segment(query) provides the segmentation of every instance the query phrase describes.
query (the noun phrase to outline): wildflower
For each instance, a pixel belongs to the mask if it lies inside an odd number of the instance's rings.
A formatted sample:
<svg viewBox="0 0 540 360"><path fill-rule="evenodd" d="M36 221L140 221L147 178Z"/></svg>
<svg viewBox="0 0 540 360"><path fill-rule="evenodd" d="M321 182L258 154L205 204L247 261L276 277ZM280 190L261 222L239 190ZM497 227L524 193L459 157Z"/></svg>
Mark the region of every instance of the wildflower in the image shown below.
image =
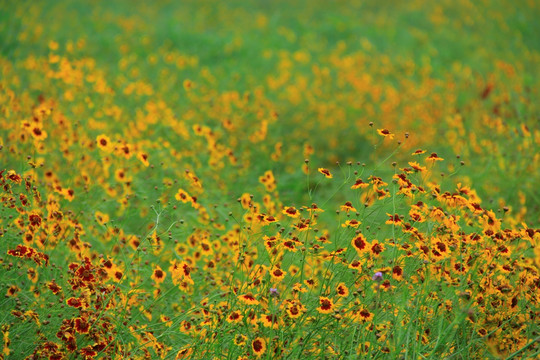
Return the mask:
<svg viewBox="0 0 540 360"><path fill-rule="evenodd" d="M244 303L248 305L255 305L259 304L259 302L254 296L252 293L245 293L247 294L240 295L238 298Z"/></svg>
<svg viewBox="0 0 540 360"><path fill-rule="evenodd" d="M98 353L93 349L93 345L89 345L85 347L80 349L81 356L82 354L85 359L91 359L96 357Z"/></svg>
<svg viewBox="0 0 540 360"><path fill-rule="evenodd" d="M399 225L402 221L399 215L397 214L392 215L388 213L385 214L390 218L384 223L386 224L390 224Z"/></svg>
<svg viewBox="0 0 540 360"><path fill-rule="evenodd" d="M308 208L306 209L311 213L316 212L314 213L320 212L324 212L324 210L323 210L316 205L318 204L312 203L312 205Z"/></svg>
<svg viewBox="0 0 540 360"><path fill-rule="evenodd" d="M317 309L320 313L327 314L332 312L334 307L334 304L332 300L327 297L320 297L319 300L320 305Z"/></svg>
<svg viewBox="0 0 540 360"><path fill-rule="evenodd" d="M264 175L259 177L259 182L264 185L267 191L270 192L274 191L276 188L276 182L273 174L271 170L264 172Z"/></svg>
<svg viewBox="0 0 540 360"><path fill-rule="evenodd" d="M441 161L445 159L438 157L437 153L431 153L431 154L426 160L426 161L430 161L434 162L437 161Z"/></svg>
<svg viewBox="0 0 540 360"><path fill-rule="evenodd" d="M299 292L304 293L308 291L308 290L302 287L302 284L298 283L295 283L293 286L293 292Z"/></svg>
<svg viewBox="0 0 540 360"><path fill-rule="evenodd" d="M370 246L370 249L371 253L377 257L378 256L383 252L385 248L383 244L382 244L376 240L373 240L373 241Z"/></svg>
<svg viewBox="0 0 540 360"><path fill-rule="evenodd" d="M354 207L351 202L347 201L344 205L341 206L341 211L345 211L347 212L351 211L355 212L357 211Z"/></svg>
<svg viewBox="0 0 540 360"><path fill-rule="evenodd" d="M150 165L148 159L149 157L147 153L142 152L138 152L137 154L137 158L142 162L145 167L148 167Z"/></svg>
<svg viewBox="0 0 540 360"><path fill-rule="evenodd" d="M336 289L337 295L343 297L347 297L349 294L349 290L347 286L342 282L343 283L339 283Z"/></svg>
<svg viewBox="0 0 540 360"><path fill-rule="evenodd" d="M354 182L356 183L351 186L351 189L354 189L365 188L369 186L369 183L367 183L363 182L363 180L359 178Z"/></svg>
<svg viewBox="0 0 540 360"><path fill-rule="evenodd" d="M461 275L466 273L467 271L467 266L462 262L461 262L454 260L453 259L451 268L452 272L458 275Z"/></svg>
<svg viewBox="0 0 540 360"><path fill-rule="evenodd" d="M260 357L266 350L266 344L265 340L259 337L257 337L252 341L251 346L252 349L254 354L258 357Z"/></svg>
<svg viewBox="0 0 540 360"><path fill-rule="evenodd" d="M183 83L183 86L186 91L188 91L193 88L193 82L191 80L187 79L185 79Z"/></svg>
<svg viewBox="0 0 540 360"><path fill-rule="evenodd" d="M241 334L237 334L234 339L234 344L238 346L241 346L245 345L247 340L247 336Z"/></svg>
<svg viewBox="0 0 540 360"><path fill-rule="evenodd" d="M178 351L175 357L175 360L186 359L190 359L193 352L193 348L188 346L187 346L182 349Z"/></svg>
<svg viewBox="0 0 540 360"><path fill-rule="evenodd" d="M270 276L271 274L272 279L278 282L283 280L286 274L286 272L285 272L278 267L276 267L270 271Z"/></svg>
<svg viewBox="0 0 540 360"><path fill-rule="evenodd" d="M294 207L285 207L282 212L284 214L288 216L293 218L297 218L299 215L299 211Z"/></svg>
<svg viewBox="0 0 540 360"><path fill-rule="evenodd" d="M353 260L348 266L348 268L352 269L356 269L359 272L361 272L362 266L361 268L361 263L357 260Z"/></svg>
<svg viewBox="0 0 540 360"><path fill-rule="evenodd" d="M227 317L226 321L230 323L240 323L244 316L237 311L234 311Z"/></svg>
<svg viewBox="0 0 540 360"><path fill-rule="evenodd" d="M107 153L108 153L112 152L113 148L113 147L110 140L108 136L102 134L97 136L96 141L98 148L103 151Z"/></svg>
<svg viewBox="0 0 540 360"><path fill-rule="evenodd" d="M74 321L74 327L77 333L81 334L85 334L89 333L90 325L85 318L77 317Z"/></svg>
<svg viewBox="0 0 540 360"><path fill-rule="evenodd" d="M276 297L279 296L279 293L277 288L270 288L269 290L270 294L272 297Z"/></svg>
<svg viewBox="0 0 540 360"><path fill-rule="evenodd" d="M352 239L351 243L357 252L360 257L363 253L364 253L369 250L368 247L369 244L365 238L362 234L357 234L359 235Z"/></svg>
<svg viewBox="0 0 540 360"><path fill-rule="evenodd" d="M388 137L389 139L393 139L395 135L396 134L391 133L388 129L377 129L377 133L380 135L384 137Z"/></svg>
<svg viewBox="0 0 540 360"><path fill-rule="evenodd" d="M351 219L353 220L347 220L343 225L342 223L342 227L345 227L358 228L358 226L362 223L355 219Z"/></svg>
<svg viewBox="0 0 540 360"><path fill-rule="evenodd" d="M51 282L47 283L47 286L55 295L59 293L63 289L57 284L56 283L54 279Z"/></svg>
<svg viewBox="0 0 540 360"><path fill-rule="evenodd" d="M68 189L63 189L62 192L63 197L70 202L75 198L74 194L75 194L73 189L67 188Z"/></svg>
<svg viewBox="0 0 540 360"><path fill-rule="evenodd" d="M11 285L8 289L6 295L8 297L14 297L20 290L20 288L19 287L15 285Z"/></svg>
<svg viewBox="0 0 540 360"><path fill-rule="evenodd" d="M400 280L403 278L403 268L398 265L397 265L392 268L392 277L397 280L399 281Z"/></svg>
<svg viewBox="0 0 540 360"><path fill-rule="evenodd" d="M80 300L82 299L71 297L66 300L67 305L71 307L78 308L84 307L83 306L84 303Z"/></svg>
<svg viewBox="0 0 540 360"><path fill-rule="evenodd" d="M151 277L156 283L157 285L162 284L166 276L166 273L159 267L161 266L156 266Z"/></svg>
<svg viewBox="0 0 540 360"><path fill-rule="evenodd" d="M408 162L409 165L417 172L422 172L427 170L427 168L422 166L416 162Z"/></svg>
<svg viewBox="0 0 540 360"><path fill-rule="evenodd" d="M44 140L46 137L47 139L47 132L42 129L41 126L40 126L37 125L32 127L31 134L33 138L39 141Z"/></svg>
<svg viewBox="0 0 540 360"><path fill-rule="evenodd" d="M191 201L191 196L185 191L183 189L179 189L176 195L175 194L175 199L184 203L187 203Z"/></svg>
<svg viewBox="0 0 540 360"><path fill-rule="evenodd" d="M104 225L109 222L109 215L106 214L99 211L96 211L95 214L95 218L97 222L101 225Z"/></svg>
<svg viewBox="0 0 540 360"><path fill-rule="evenodd" d="M383 279L383 273L381 272L377 272L372 276L372 280L378 282L382 281Z"/></svg>
<svg viewBox="0 0 540 360"><path fill-rule="evenodd" d="M362 322L366 322L372 320L373 318L373 314L368 310L364 308L362 308L357 314L356 319Z"/></svg>
<svg viewBox="0 0 540 360"><path fill-rule="evenodd" d="M28 219L30 223L30 226L35 229L34 230L40 227L42 222L42 218L41 217L38 213L34 212L33 212L29 214Z"/></svg>
<svg viewBox="0 0 540 360"><path fill-rule="evenodd" d="M20 184L22 181L22 177L15 172L14 170L9 170L7 173L7 177L13 182L17 184Z"/></svg>
<svg viewBox="0 0 540 360"><path fill-rule="evenodd" d="M328 169L322 168L318 168L318 172L322 174L327 178L333 178L333 176Z"/></svg>
<svg viewBox="0 0 540 360"><path fill-rule="evenodd" d="M260 320L263 324L263 326L269 328L278 329L279 327L278 322L278 318L276 315L272 314L270 315L262 315L260 319Z"/></svg>

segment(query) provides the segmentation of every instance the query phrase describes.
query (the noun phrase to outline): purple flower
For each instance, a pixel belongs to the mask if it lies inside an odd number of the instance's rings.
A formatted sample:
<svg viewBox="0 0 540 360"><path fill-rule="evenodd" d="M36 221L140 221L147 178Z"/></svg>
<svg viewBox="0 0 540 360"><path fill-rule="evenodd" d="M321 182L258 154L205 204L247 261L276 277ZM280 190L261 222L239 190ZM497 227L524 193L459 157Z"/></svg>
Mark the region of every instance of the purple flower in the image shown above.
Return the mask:
<svg viewBox="0 0 540 360"><path fill-rule="evenodd" d="M372 277L372 279L373 281L377 281L378 282L383 280L383 273L381 272L376 272Z"/></svg>
<svg viewBox="0 0 540 360"><path fill-rule="evenodd" d="M277 296L279 295L278 292L277 288L270 288L270 295L273 296Z"/></svg>

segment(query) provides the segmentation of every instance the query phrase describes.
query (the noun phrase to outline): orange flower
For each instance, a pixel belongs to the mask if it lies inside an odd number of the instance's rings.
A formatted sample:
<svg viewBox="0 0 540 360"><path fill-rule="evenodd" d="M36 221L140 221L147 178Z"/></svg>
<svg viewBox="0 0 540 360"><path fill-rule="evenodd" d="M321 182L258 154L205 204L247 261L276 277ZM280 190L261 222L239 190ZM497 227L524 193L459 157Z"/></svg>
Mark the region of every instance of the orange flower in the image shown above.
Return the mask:
<svg viewBox="0 0 540 360"><path fill-rule="evenodd" d="M340 207L341 211L345 211L347 212L351 211L355 212L357 211L354 207L351 202L347 201L345 204Z"/></svg>
<svg viewBox="0 0 540 360"><path fill-rule="evenodd" d="M387 224L392 224L399 225L402 221L399 215L397 214L392 215L387 213L385 214L390 218L384 223Z"/></svg>
<svg viewBox="0 0 540 360"><path fill-rule="evenodd" d="M456 261L452 261L451 270L454 273L460 275L465 274L467 271L467 265L462 262Z"/></svg>
<svg viewBox="0 0 540 360"><path fill-rule="evenodd" d="M149 165L148 157L149 159L149 157L147 153L142 152L138 152L137 154L137 158L142 162L145 167L148 167Z"/></svg>
<svg viewBox="0 0 540 360"><path fill-rule="evenodd" d="M293 218L297 218L299 215L300 214L298 210L294 207L285 207L282 212L284 214L288 216Z"/></svg>
<svg viewBox="0 0 540 360"><path fill-rule="evenodd" d="M182 189L179 189L175 196L175 199L184 203L187 203L191 201L191 197L187 192Z"/></svg>
<svg viewBox="0 0 540 360"><path fill-rule="evenodd" d="M364 308L362 308L357 314L357 320L362 321L360 322L365 322L369 321L373 319L373 314L368 310Z"/></svg>
<svg viewBox="0 0 540 360"><path fill-rule="evenodd" d="M32 127L31 134L33 138L39 141L44 140L46 137L47 139L47 132L42 129L41 126L36 125Z"/></svg>
<svg viewBox="0 0 540 360"><path fill-rule="evenodd" d="M437 153L431 153L431 154L426 160L426 161L430 161L434 162L437 161L441 161L445 159L438 157Z"/></svg>
<svg viewBox="0 0 540 360"><path fill-rule="evenodd" d="M183 83L183 86L186 91L188 91L192 89L193 87L193 82L191 80L187 79L185 79Z"/></svg>
<svg viewBox="0 0 540 360"><path fill-rule="evenodd" d="M365 188L369 186L369 183L362 182L364 181L360 178L356 180L355 184L351 186L351 189Z"/></svg>
<svg viewBox="0 0 540 360"><path fill-rule="evenodd" d="M70 202L75 198L74 194L75 194L74 190L69 188L65 189L63 189L61 193L62 193L63 197Z"/></svg>
<svg viewBox="0 0 540 360"><path fill-rule="evenodd" d="M393 139L395 135L396 134L391 133L388 129L377 129L378 134L382 136L387 137L391 139Z"/></svg>
<svg viewBox="0 0 540 360"><path fill-rule="evenodd" d="M341 297L347 297L349 294L349 290L345 283L341 282L342 283L339 283L336 289L337 295Z"/></svg>
<svg viewBox="0 0 540 360"><path fill-rule="evenodd" d="M322 174L327 178L333 178L333 176L328 169L322 168L318 168L318 172Z"/></svg>
<svg viewBox="0 0 540 360"><path fill-rule="evenodd" d="M264 354L266 350L266 344L265 340L259 337L257 337L252 341L251 346L252 349L254 354L258 357L262 356L262 354Z"/></svg>
<svg viewBox="0 0 540 360"><path fill-rule="evenodd" d="M416 172L420 172L425 171L428 169L425 167L420 166L417 162L408 162L408 163Z"/></svg>
<svg viewBox="0 0 540 360"><path fill-rule="evenodd" d="M80 317L74 319L74 327L77 333L81 334L85 334L89 333L90 325L86 320Z"/></svg>
<svg viewBox="0 0 540 360"><path fill-rule="evenodd" d="M226 321L230 323L240 323L244 316L237 311L234 311L227 317Z"/></svg>
<svg viewBox="0 0 540 360"><path fill-rule="evenodd" d="M190 359L193 352L193 348L188 346L189 347L185 347L177 352L175 359L175 360L186 359Z"/></svg>
<svg viewBox="0 0 540 360"><path fill-rule="evenodd" d="M384 251L385 247L384 245L380 243L376 240L375 240L370 244L369 249L373 255L378 256L379 256L382 251Z"/></svg>
<svg viewBox="0 0 540 360"><path fill-rule="evenodd" d="M238 346L242 346L246 344L247 337L246 336L241 334L237 334L234 339L234 344Z"/></svg>
<svg viewBox="0 0 540 360"><path fill-rule="evenodd" d="M403 268L398 265L397 265L393 267L392 272L392 277L397 280L402 280L403 276Z"/></svg>
<svg viewBox="0 0 540 360"><path fill-rule="evenodd" d="M97 136L96 141L98 148L103 151L107 153L108 153L112 152L113 148L113 147L110 140L108 136L102 134Z"/></svg>
<svg viewBox="0 0 540 360"><path fill-rule="evenodd" d="M267 191L270 192L275 190L276 188L276 182L273 174L271 170L264 172L264 175L259 177L259 182L264 185Z"/></svg>
<svg viewBox="0 0 540 360"><path fill-rule="evenodd" d="M273 280L279 282L283 280L286 274L286 272L282 270L278 267L276 267L270 271L270 274Z"/></svg>
<svg viewBox="0 0 540 360"><path fill-rule="evenodd" d="M362 234L357 234L359 235L352 239L351 243L357 252L359 256L360 256L369 250L368 245L369 247L369 244L366 239Z"/></svg>
<svg viewBox="0 0 540 360"><path fill-rule="evenodd" d="M20 288L19 287L15 285L11 285L8 289L6 295L8 297L12 297L16 295L20 290Z"/></svg>
<svg viewBox="0 0 540 360"><path fill-rule="evenodd" d="M79 308L83 307L84 303L78 298L71 297L66 300L67 305L71 307L78 308Z"/></svg>
<svg viewBox="0 0 540 360"><path fill-rule="evenodd" d="M319 300L320 305L317 309L320 313L327 314L332 312L334 307L334 304L332 300L327 297L320 297Z"/></svg>
<svg viewBox="0 0 540 360"><path fill-rule="evenodd" d="M302 304L298 303L292 303L287 307L286 311L289 317L294 319L300 317L306 310L304 306Z"/></svg>
<svg viewBox="0 0 540 360"><path fill-rule="evenodd" d="M278 318L276 315L272 314L268 315L267 314L265 315L261 315L260 320L263 324L263 326L268 328L279 329Z"/></svg>
<svg viewBox="0 0 540 360"><path fill-rule="evenodd" d="M343 225L342 223L342 227L347 227L356 228L362 223L355 219L351 219L353 220L347 220Z"/></svg>
<svg viewBox="0 0 540 360"><path fill-rule="evenodd" d="M161 266L156 266L151 277L158 285L162 283L163 283L164 280L166 276L166 273L159 267Z"/></svg>
<svg viewBox="0 0 540 360"><path fill-rule="evenodd" d="M440 259L446 257L449 253L449 249L445 242L442 241L438 238L434 238L433 237L432 242L431 252L435 259Z"/></svg>
<svg viewBox="0 0 540 360"><path fill-rule="evenodd" d="M316 212L314 213L320 212L324 212L324 210L323 210L317 206L318 205L314 203L313 202L311 206L307 208L307 212L308 211L311 213Z"/></svg>
<svg viewBox="0 0 540 360"><path fill-rule="evenodd" d="M109 216L106 214L99 211L96 211L95 214L95 218L97 222L101 225L104 225L109 222Z"/></svg>
<svg viewBox="0 0 540 360"><path fill-rule="evenodd" d="M361 268L361 263L357 260L353 260L348 266L348 268L355 269L359 272L361 272L362 266Z"/></svg>
<svg viewBox="0 0 540 360"><path fill-rule="evenodd" d="M252 293L245 293L247 294L240 295L238 298L244 303L248 305L255 305L259 304L259 302L254 296Z"/></svg>

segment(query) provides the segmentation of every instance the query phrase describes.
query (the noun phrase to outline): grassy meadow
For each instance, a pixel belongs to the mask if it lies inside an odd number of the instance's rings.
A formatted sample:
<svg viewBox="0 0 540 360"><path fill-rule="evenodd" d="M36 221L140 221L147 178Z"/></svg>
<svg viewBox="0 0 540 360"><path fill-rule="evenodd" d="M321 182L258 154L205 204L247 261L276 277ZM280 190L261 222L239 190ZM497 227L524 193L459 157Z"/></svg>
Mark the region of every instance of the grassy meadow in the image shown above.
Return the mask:
<svg viewBox="0 0 540 360"><path fill-rule="evenodd" d="M0 9L0 359L535 359L540 357L540 5L537 1L414 0L410 1L235 0L227 1L3 1Z"/></svg>

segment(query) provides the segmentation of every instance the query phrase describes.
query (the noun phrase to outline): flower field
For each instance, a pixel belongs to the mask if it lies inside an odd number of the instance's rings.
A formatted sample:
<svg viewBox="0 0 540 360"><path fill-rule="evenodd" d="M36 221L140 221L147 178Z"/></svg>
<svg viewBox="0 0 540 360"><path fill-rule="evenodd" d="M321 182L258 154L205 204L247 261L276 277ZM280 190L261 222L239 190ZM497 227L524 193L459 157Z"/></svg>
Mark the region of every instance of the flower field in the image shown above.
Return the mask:
<svg viewBox="0 0 540 360"><path fill-rule="evenodd" d="M540 22L540 3L533 1L310 1L87 1L4 1L0 6L0 359L534 359L540 357Z"/></svg>

